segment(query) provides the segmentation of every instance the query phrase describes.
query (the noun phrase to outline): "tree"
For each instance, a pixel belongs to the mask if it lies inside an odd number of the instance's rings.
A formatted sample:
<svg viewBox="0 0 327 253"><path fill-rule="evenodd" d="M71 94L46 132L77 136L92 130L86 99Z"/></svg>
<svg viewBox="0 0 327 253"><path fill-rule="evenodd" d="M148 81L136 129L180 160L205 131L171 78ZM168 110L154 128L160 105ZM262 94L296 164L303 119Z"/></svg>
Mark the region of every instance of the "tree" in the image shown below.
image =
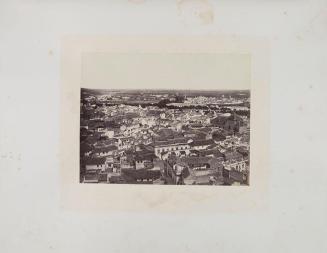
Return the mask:
<svg viewBox="0 0 327 253"><path fill-rule="evenodd" d="M176 98L176 103L184 103L184 97L182 96L176 95L175 100Z"/></svg>
<svg viewBox="0 0 327 253"><path fill-rule="evenodd" d="M166 106L167 104L171 102L170 101L169 99L165 99L161 100L158 104L158 107L161 108L167 107Z"/></svg>
<svg viewBox="0 0 327 253"><path fill-rule="evenodd" d="M214 132L212 135L213 140L218 141L222 141L226 139L226 138L222 133L218 132Z"/></svg>

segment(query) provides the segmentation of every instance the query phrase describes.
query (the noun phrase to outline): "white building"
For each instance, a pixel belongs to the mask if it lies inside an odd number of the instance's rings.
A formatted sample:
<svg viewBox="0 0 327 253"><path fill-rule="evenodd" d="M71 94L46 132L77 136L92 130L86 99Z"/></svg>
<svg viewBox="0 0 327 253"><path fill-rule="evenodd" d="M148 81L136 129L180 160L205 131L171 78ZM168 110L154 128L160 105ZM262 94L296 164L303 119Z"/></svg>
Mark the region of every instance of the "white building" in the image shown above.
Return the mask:
<svg viewBox="0 0 327 253"><path fill-rule="evenodd" d="M173 153L178 156L185 155L189 155L190 151L190 146L185 140L183 141L171 140L173 141L164 141L155 143L155 147L154 148L156 157L162 158L162 153L169 154Z"/></svg>

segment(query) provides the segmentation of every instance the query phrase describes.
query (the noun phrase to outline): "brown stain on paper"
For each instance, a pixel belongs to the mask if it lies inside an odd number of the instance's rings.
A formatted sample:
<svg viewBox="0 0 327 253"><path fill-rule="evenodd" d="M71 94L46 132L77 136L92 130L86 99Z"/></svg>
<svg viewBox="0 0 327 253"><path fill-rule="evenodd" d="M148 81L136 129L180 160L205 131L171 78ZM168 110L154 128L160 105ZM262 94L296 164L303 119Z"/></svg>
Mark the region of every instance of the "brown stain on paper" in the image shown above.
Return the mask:
<svg viewBox="0 0 327 253"><path fill-rule="evenodd" d="M214 10L212 4L207 0L177 0L177 5L179 13L185 23L191 24L198 23L205 25L208 24L212 24L214 20Z"/></svg>

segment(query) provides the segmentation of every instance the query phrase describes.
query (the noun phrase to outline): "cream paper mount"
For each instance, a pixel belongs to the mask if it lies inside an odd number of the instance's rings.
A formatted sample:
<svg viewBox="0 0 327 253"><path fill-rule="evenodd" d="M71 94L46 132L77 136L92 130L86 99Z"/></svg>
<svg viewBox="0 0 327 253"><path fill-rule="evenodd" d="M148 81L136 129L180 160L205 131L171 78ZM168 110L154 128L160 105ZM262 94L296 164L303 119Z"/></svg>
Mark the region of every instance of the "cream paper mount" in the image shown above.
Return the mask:
<svg viewBox="0 0 327 253"><path fill-rule="evenodd" d="M146 212L151 211L174 212L229 212L260 211L267 210L269 201L269 99L269 45L264 39L232 37L127 37L107 37L74 36L62 38L61 73L62 80L61 89L61 122L60 149L61 201L63 209L83 211L137 211ZM79 164L80 120L80 104L81 88L96 89L165 89L188 90L251 90L250 147L250 175L249 186L196 186L108 184L80 184Z"/></svg>

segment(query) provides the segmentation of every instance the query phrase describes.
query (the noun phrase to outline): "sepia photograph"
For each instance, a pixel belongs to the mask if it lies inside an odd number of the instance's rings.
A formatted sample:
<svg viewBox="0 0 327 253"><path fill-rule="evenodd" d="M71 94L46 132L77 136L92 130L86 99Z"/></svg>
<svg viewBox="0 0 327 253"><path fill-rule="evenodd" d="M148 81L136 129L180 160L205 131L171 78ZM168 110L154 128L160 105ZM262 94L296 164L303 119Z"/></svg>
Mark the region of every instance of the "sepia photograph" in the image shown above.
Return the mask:
<svg viewBox="0 0 327 253"><path fill-rule="evenodd" d="M91 38L67 38L63 52L62 129L61 139L63 203L68 208L92 208L103 211L123 210L136 210L145 211L149 209L183 211L192 206L205 211L206 207L198 204L198 200L214 203L214 210L248 210L253 208L252 199L261 199L254 208L259 209L266 207L265 195L267 191L268 169L268 108L267 57L266 44L255 40L235 40L228 38L182 38L178 37L144 38Z"/></svg>
<svg viewBox="0 0 327 253"><path fill-rule="evenodd" d="M250 90L209 90L119 90L89 89L81 88L80 126L80 183L122 184L192 185L248 185L250 172Z"/></svg>

